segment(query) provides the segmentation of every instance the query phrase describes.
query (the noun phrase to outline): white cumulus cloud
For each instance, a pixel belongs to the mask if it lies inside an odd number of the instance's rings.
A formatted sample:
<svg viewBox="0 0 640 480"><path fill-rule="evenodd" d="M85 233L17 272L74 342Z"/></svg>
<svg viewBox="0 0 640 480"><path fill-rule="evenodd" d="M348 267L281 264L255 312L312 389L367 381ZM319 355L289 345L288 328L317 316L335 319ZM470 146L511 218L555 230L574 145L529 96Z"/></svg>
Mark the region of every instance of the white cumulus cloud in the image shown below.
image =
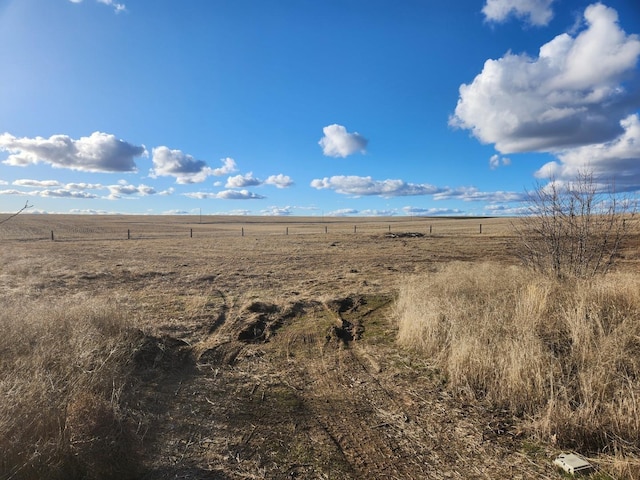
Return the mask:
<svg viewBox="0 0 640 480"><path fill-rule="evenodd" d="M487 21L500 22L504 22L512 15L526 20L531 24L537 26L547 25L554 15L551 6L554 0L487 0L481 12L484 14Z"/></svg>
<svg viewBox="0 0 640 480"><path fill-rule="evenodd" d="M263 181L258 178L254 177L253 172L248 173L243 175L238 175L231 177L229 177L225 185L225 188L242 188L254 186L269 185L273 185L279 188L286 188L294 184L290 177L282 174L268 176L270 177Z"/></svg>
<svg viewBox="0 0 640 480"><path fill-rule="evenodd" d="M214 176L223 176L237 171L236 161L232 158L228 157L227 158L221 159L223 166L215 169L214 168L212 172Z"/></svg>
<svg viewBox="0 0 640 480"><path fill-rule="evenodd" d="M0 151L5 151L10 153L4 164L14 166L27 166L40 163L48 163L54 167L93 172L133 172L137 170L134 158L146 155L146 150L144 146L137 146L116 138L114 135L94 131L89 137L85 137L75 140L66 135L54 135L48 138L39 137L31 138L18 138L8 133L0 134Z"/></svg>
<svg viewBox="0 0 640 480"><path fill-rule="evenodd" d="M454 114L450 119L451 126L470 130L482 143L494 143L498 152L552 151L599 142L609 141L621 133L620 120L637 109L640 104L640 82L634 76L640 52L640 40L637 35L628 35L619 27L617 11L598 3L585 8L584 17L587 26L574 37L566 33L558 36L541 47L537 58L509 53L497 60L487 60L481 73L469 84L461 85L459 98Z"/></svg>
<svg viewBox="0 0 640 480"><path fill-rule="evenodd" d="M289 176L281 174L276 175L272 175L267 178L264 183L269 185L273 185L281 189L286 188L292 186L294 182Z"/></svg>
<svg viewBox="0 0 640 480"><path fill-rule="evenodd" d="M106 188L103 185L99 184L93 184L87 183L81 182L83 183L68 183L64 185L65 188L73 190L98 190Z"/></svg>
<svg viewBox="0 0 640 480"><path fill-rule="evenodd" d="M215 197L219 199L236 200L262 199L267 198L261 195L256 194L245 189L241 190L226 190L219 192Z"/></svg>
<svg viewBox="0 0 640 480"><path fill-rule="evenodd" d="M627 117L620 122L624 132L621 136L611 141L589 145L560 152L557 156L559 161L548 162L535 173L538 178L544 178L568 181L574 180L580 172L589 171L607 183L614 182L617 189L624 190L633 190L640 187L640 117L637 113Z"/></svg>
<svg viewBox="0 0 640 480"><path fill-rule="evenodd" d="M252 171L244 175L238 175L233 177L229 177L226 183L225 188L240 188L252 186L260 186L263 182L259 179L254 177Z"/></svg>
<svg viewBox="0 0 640 480"><path fill-rule="evenodd" d="M402 196L423 195L434 194L442 190L437 187L427 184L417 184L407 183L402 180L396 179L389 179L382 181L378 181L369 176L365 177L355 176L334 176L311 180L311 187L318 189L329 189L341 194L357 196L369 196L374 195L386 198Z"/></svg>
<svg viewBox="0 0 640 480"><path fill-rule="evenodd" d="M338 157L345 157L358 152L365 153L368 142L368 140L358 133L348 133L345 127L337 124L333 124L323 128L324 137L318 143L322 148L325 156Z"/></svg>
<svg viewBox="0 0 640 480"><path fill-rule="evenodd" d="M215 175L214 170L207 166L205 161L195 159L194 157L179 150L172 150L165 146L160 146L152 149L152 156L153 168L150 173L151 177L164 176L171 176L175 177L178 184L185 184L200 183L206 180L209 175Z"/></svg>
<svg viewBox="0 0 640 480"><path fill-rule="evenodd" d="M123 181L122 181L116 185L110 185L107 187L110 192L108 199L118 199L123 196L130 196L134 195L143 196L153 195L157 193L155 188L142 184L136 186Z"/></svg>

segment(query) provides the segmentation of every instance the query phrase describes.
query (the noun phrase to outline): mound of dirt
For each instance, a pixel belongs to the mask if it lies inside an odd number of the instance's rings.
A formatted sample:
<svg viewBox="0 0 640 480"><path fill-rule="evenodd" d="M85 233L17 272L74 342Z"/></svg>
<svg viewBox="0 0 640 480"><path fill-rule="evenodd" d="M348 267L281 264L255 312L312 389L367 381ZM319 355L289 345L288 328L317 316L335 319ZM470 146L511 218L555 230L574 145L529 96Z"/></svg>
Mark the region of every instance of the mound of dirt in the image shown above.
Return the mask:
<svg viewBox="0 0 640 480"><path fill-rule="evenodd" d="M390 232L385 234L386 239L387 238L420 238L426 236L422 233L418 232Z"/></svg>
<svg viewBox="0 0 640 480"><path fill-rule="evenodd" d="M137 368L142 371L147 370L169 370L178 368L189 362L191 358L191 346L182 340L168 336L160 337L150 336L140 332L140 340L137 348L134 354L134 361Z"/></svg>

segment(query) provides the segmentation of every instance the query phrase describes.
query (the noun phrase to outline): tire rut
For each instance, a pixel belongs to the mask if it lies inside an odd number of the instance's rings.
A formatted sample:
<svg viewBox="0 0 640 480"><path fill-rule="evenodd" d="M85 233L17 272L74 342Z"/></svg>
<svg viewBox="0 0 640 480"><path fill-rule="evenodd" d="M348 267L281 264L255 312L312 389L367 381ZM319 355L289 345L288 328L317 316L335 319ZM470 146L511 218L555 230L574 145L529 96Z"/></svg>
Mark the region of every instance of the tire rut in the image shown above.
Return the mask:
<svg viewBox="0 0 640 480"><path fill-rule="evenodd" d="M311 413L321 427L335 442L360 478L410 478L418 473L426 474L422 465L412 458L413 452L408 451L395 437L395 432L403 432L409 419L393 398L367 370L352 348L345 348L337 351L325 352L325 371L319 370L310 374L315 385L308 394L316 398L311 403ZM336 363L330 364L337 359Z"/></svg>

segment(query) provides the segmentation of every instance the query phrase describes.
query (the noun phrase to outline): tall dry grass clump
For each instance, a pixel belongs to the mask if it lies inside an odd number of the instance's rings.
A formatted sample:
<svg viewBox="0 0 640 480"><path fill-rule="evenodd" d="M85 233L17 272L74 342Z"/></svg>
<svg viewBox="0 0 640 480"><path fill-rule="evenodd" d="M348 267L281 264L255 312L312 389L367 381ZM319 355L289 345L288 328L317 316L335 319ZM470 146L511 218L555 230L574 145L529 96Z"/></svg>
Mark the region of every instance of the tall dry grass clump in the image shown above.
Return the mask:
<svg viewBox="0 0 640 480"><path fill-rule="evenodd" d="M587 280L576 279L562 281L518 267L487 264L449 264L431 275L408 279L401 288L396 311L399 327L399 342L427 354L447 375L451 386L462 394L485 399L529 420L531 431L542 438L556 440L560 445L591 451L637 451L640 444L640 279L638 275L612 274Z"/></svg>
<svg viewBox="0 0 640 480"><path fill-rule="evenodd" d="M127 423L122 405L122 393L125 388L137 339L127 327L123 312L116 303L84 297L59 300L0 300L0 457L0 479L133 478L136 474L137 448L133 433Z"/></svg>

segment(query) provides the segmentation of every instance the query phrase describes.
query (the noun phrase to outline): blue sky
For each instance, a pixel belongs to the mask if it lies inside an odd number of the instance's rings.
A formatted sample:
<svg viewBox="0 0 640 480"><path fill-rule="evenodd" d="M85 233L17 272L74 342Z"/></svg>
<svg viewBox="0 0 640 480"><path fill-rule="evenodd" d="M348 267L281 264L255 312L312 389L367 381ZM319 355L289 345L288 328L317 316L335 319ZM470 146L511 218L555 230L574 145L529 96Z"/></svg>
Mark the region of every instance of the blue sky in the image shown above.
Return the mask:
<svg viewBox="0 0 640 480"><path fill-rule="evenodd" d="M614 179L618 191L637 192L640 186L640 4L635 0L609 0L603 3L574 0L281 0L0 0L0 212L15 212L28 202L34 212L81 213L303 215L511 215L523 211L524 191L549 181L570 181L585 165L601 178Z"/></svg>

